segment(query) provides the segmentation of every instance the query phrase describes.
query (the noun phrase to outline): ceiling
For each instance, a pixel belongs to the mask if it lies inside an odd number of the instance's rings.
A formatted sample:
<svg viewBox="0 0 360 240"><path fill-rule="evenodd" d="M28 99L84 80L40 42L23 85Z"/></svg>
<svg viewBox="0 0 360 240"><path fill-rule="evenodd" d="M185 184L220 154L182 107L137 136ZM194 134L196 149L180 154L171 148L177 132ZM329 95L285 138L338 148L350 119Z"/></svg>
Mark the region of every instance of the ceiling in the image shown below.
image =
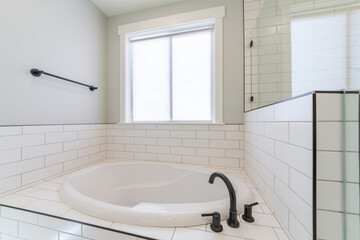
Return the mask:
<svg viewBox="0 0 360 240"><path fill-rule="evenodd" d="M91 0L107 17L111 17L113 16L120 15L141 10L170 4L183 1L185 0Z"/></svg>

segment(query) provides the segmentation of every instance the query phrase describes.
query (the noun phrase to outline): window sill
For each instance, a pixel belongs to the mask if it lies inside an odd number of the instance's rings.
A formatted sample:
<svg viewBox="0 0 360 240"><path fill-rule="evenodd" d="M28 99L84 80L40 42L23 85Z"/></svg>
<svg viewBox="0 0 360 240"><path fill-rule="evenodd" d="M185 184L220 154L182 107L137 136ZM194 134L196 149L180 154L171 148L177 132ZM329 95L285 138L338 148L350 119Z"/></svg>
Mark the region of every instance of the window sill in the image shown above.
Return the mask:
<svg viewBox="0 0 360 240"><path fill-rule="evenodd" d="M180 122L173 121L163 122L149 121L146 121L142 122L126 122L120 123L122 122L117 123L117 125L123 125L130 124L134 125L149 124L156 124L171 125L175 125L179 124L184 125L225 125L225 123L216 123L209 121L178 121Z"/></svg>

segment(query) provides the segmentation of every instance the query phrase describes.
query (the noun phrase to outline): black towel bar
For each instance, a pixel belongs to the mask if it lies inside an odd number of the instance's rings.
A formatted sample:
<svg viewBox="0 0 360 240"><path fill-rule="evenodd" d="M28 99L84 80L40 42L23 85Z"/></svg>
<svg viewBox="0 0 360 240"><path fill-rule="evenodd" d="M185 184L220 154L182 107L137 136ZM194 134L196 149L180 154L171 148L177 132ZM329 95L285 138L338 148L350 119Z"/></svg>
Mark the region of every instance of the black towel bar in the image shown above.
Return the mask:
<svg viewBox="0 0 360 240"><path fill-rule="evenodd" d="M99 89L98 88L91 85L89 85L75 81L65 78L55 75L51 74L41 70L37 69L31 69L31 74L36 77L42 76L40 75L43 74L53 77L61 79L67 81L84 86L88 87L90 91L94 91L95 89Z"/></svg>

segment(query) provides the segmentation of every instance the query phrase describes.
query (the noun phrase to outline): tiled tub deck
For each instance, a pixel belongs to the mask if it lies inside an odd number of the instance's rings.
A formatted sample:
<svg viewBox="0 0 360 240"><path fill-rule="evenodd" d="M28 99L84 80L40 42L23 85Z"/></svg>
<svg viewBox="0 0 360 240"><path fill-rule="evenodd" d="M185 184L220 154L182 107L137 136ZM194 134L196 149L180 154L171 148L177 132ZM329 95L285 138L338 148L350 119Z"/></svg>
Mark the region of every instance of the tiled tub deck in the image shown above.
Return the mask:
<svg viewBox="0 0 360 240"><path fill-rule="evenodd" d="M90 216L75 210L63 203L59 196L59 189L62 183L69 174L64 175L24 189L0 198L0 234L0 240L18 240L22 239L51 240L86 240L90 239L97 240L127 239L131 240L140 239L136 235L151 239L177 240L186 239L207 240L211 239L232 240L288 240L288 238L253 184L242 168L234 168L210 167L216 171L221 171L234 177L239 178L249 186L254 194L256 199L260 204L253 209L255 219L255 223L245 223L239 214L240 228L235 229L227 226L226 221L222 222L224 229L221 233L215 233L211 231L209 225L203 225L191 227L170 228L146 227L129 225L108 221ZM101 164L105 162L115 162L111 160L106 160L96 164ZM135 235L125 235L120 232L130 233ZM31 211L25 211L20 209L25 209Z"/></svg>

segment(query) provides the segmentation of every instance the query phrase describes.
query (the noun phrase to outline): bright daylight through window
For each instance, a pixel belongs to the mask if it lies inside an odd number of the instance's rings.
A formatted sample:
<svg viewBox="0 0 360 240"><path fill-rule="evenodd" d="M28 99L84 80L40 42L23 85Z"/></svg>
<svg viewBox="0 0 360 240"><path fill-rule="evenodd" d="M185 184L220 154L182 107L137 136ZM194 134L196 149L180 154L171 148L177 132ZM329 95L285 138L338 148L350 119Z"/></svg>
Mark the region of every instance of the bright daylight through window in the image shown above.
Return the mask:
<svg viewBox="0 0 360 240"><path fill-rule="evenodd" d="M169 32L155 35L152 33L144 37L130 39L130 61L132 81L132 115L133 121L212 121L213 117L213 103L212 99L213 91L213 26L208 26L204 28Z"/></svg>
<svg viewBox="0 0 360 240"><path fill-rule="evenodd" d="M120 123L168 122L185 123L223 123L223 18L225 14L225 6L210 8L131 23L118 26L118 30L120 46Z"/></svg>

